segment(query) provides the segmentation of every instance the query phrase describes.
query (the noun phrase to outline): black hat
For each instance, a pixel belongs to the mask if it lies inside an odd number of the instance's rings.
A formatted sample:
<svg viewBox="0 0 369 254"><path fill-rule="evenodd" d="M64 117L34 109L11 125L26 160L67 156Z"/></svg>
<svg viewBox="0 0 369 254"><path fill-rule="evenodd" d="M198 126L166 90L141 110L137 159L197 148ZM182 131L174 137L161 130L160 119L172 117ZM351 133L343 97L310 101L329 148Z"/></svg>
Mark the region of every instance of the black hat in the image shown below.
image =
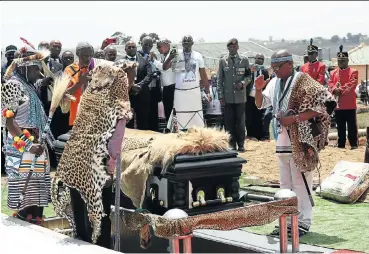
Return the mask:
<svg viewBox="0 0 369 254"><path fill-rule="evenodd" d="M313 43L313 39L311 37L310 42L310 44L307 48L307 52L318 52L318 47L312 44Z"/></svg>
<svg viewBox="0 0 369 254"><path fill-rule="evenodd" d="M235 38L233 38L229 40L227 44L227 48L228 47L231 45L238 45L238 40Z"/></svg>
<svg viewBox="0 0 369 254"><path fill-rule="evenodd" d="M16 52L17 51L17 47L13 45L10 45L6 47L6 52L5 50L6 54L12 52Z"/></svg>
<svg viewBox="0 0 369 254"><path fill-rule="evenodd" d="M342 49L343 51L343 46L342 44L339 48L340 50L337 54L337 58L339 59L343 59L348 58L348 52L343 52Z"/></svg>

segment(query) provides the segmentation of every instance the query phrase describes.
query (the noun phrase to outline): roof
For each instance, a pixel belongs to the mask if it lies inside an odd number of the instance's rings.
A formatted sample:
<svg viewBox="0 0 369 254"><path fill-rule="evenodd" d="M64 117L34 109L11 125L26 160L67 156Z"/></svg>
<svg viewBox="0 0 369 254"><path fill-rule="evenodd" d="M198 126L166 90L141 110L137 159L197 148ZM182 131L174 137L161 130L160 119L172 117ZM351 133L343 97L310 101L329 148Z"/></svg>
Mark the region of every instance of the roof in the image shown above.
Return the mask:
<svg viewBox="0 0 369 254"><path fill-rule="evenodd" d="M348 52L349 54L349 65L369 65L369 47L367 44L363 43L360 44L360 45L354 48ZM333 64L337 64L337 59L335 58L332 59Z"/></svg>
<svg viewBox="0 0 369 254"><path fill-rule="evenodd" d="M197 43L195 42L192 49L199 52L203 55L205 61L205 65L207 69L217 70L219 64L219 59L228 53L227 46L226 47L227 42L211 43ZM256 53L260 53L264 55L265 59L264 63L266 67L270 67L270 59L274 51L256 43L251 41L246 42L238 42L239 46L239 54L245 56L249 58L250 62L253 62L253 59ZM303 62L303 57L301 56L293 55L293 58L296 65L301 65ZM117 49L120 54L124 54L124 45L116 45ZM176 44L178 48L182 48L181 44ZM156 47L153 47L153 51L157 53Z"/></svg>

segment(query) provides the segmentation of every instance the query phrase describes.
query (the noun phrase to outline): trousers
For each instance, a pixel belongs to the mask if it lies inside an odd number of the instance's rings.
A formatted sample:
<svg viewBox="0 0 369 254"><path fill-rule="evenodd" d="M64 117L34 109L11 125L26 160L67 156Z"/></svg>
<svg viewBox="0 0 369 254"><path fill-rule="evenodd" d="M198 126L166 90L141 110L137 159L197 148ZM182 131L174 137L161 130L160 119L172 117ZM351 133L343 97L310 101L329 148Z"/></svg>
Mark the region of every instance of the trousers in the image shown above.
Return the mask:
<svg viewBox="0 0 369 254"><path fill-rule="evenodd" d="M352 110L336 110L335 112L335 116L337 125L338 137L338 147L344 148L346 143L346 125L347 123L348 139L351 147L358 146L358 132L356 114L356 110L354 109L350 109Z"/></svg>
<svg viewBox="0 0 369 254"><path fill-rule="evenodd" d="M175 84L171 84L173 85L165 86L163 88L163 103L166 120L167 121L168 121L172 111L173 107L174 98Z"/></svg>
<svg viewBox="0 0 369 254"><path fill-rule="evenodd" d="M226 103L225 106L224 115L224 119L225 127L226 131L230 133L231 136L230 141L230 145L235 147L235 146L237 142L238 147L242 147L244 146L245 134L245 103Z"/></svg>
<svg viewBox="0 0 369 254"><path fill-rule="evenodd" d="M92 227L88 217L87 208L86 204L83 200L79 192L76 189L72 188L70 190L71 195L71 199L76 227L77 235L81 240L91 243L92 241ZM103 217L101 221L101 234L98 239L96 245L103 247L110 249L112 240L111 239L111 222L109 216L110 216L111 208L110 209L112 198L112 186L103 189L102 199L104 211L108 216Z"/></svg>
<svg viewBox="0 0 369 254"><path fill-rule="evenodd" d="M263 139L270 140L270 124L273 117L273 107L271 106L267 108L266 107L263 117Z"/></svg>
<svg viewBox="0 0 369 254"><path fill-rule="evenodd" d="M298 170L295 164L291 154L278 154L278 165L280 172L280 189L289 189L295 192L298 200L298 208L300 213L298 217L299 223L299 229L306 231L309 231L310 226L312 222L312 206L309 198L308 193L301 174ZM306 172L305 176L311 193L313 180L312 172Z"/></svg>
<svg viewBox="0 0 369 254"><path fill-rule="evenodd" d="M251 96L248 96L246 104L246 115L245 119L246 123L247 136L250 137L256 138L257 140L261 140L263 137L263 115L265 111L264 109L260 110L256 107L255 102L255 98Z"/></svg>

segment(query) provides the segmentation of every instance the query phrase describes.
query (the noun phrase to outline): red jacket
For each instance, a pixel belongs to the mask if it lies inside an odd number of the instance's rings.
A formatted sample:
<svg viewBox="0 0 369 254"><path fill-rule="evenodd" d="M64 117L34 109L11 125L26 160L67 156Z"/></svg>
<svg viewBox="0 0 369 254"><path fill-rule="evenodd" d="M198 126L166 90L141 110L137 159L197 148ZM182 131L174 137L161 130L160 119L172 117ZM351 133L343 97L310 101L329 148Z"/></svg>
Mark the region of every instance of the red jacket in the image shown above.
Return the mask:
<svg viewBox="0 0 369 254"><path fill-rule="evenodd" d="M326 66L322 63L318 61L317 61L313 63L308 62L301 66L300 71L308 74L314 79L324 86L325 82L325 72Z"/></svg>
<svg viewBox="0 0 369 254"><path fill-rule="evenodd" d="M358 71L349 67L342 70L338 68L330 72L330 78L328 82L329 90L332 94L334 89L338 87L336 85L339 81L340 83L339 89L341 92L338 103L338 108L335 110L353 109L357 109L356 102L356 95L355 90L358 83Z"/></svg>

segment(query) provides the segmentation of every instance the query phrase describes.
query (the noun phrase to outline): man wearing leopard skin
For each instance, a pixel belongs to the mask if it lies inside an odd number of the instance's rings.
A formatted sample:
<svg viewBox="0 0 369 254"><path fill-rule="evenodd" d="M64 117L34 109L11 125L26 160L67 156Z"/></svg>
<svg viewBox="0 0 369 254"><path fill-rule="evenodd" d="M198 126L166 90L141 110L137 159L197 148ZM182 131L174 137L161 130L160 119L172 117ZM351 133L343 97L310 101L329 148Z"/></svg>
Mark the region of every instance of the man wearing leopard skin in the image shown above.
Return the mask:
<svg viewBox="0 0 369 254"><path fill-rule="evenodd" d="M328 111L332 111L335 106L335 101L332 95L321 85L307 74L294 71L292 56L287 50L280 50L272 55L271 60L271 66L277 76L271 80L266 80L261 76L255 80L255 86L256 90L255 103L259 109L273 106L273 112L274 118L272 124L276 139L276 150L280 172L280 189L292 189L297 195L300 214L299 215L299 232L300 236L306 234L309 230L312 220L312 204L309 199L308 188L312 191L312 181L313 183L312 171L318 167L319 160L318 152L325 147L330 124L330 119ZM302 172L304 173L307 181L307 186L305 186ZM272 234L279 234L278 227ZM261 90L268 84L264 91ZM328 102L332 102L328 107Z"/></svg>
<svg viewBox="0 0 369 254"><path fill-rule="evenodd" d="M93 243L103 247L110 248L111 242L111 223L109 218L112 195L112 182L117 156L120 152L126 123L132 118L128 92L134 81L136 64L126 63L121 66L115 66L105 63L95 66L92 74L91 81L81 98L77 115L70 138L66 144L55 175L52 182L51 192L52 200L56 212L59 216L66 217L73 228L75 235L85 241ZM58 186L63 183L63 190Z"/></svg>

